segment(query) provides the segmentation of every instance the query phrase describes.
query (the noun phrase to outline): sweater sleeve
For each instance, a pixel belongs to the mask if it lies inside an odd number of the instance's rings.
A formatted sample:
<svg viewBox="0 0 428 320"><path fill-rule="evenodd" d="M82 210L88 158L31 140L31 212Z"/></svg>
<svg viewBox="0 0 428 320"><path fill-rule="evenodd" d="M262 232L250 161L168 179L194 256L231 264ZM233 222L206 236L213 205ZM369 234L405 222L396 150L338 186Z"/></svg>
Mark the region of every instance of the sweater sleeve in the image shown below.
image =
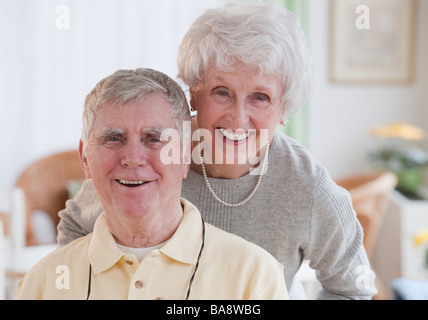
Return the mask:
<svg viewBox="0 0 428 320"><path fill-rule="evenodd" d="M310 266L316 270L317 277L322 286L318 299L370 299L377 292L374 283L374 274L371 270L367 255L363 246L363 231L352 206L352 201L348 192L335 184L324 169L321 174L319 182L313 197L310 239L309 244L305 251L305 258L310 260Z"/></svg>
<svg viewBox="0 0 428 320"><path fill-rule="evenodd" d="M96 220L103 210L102 206L98 198L93 184L91 179L86 179L79 191L73 199L67 200L66 204L66 208L59 212L60 221L57 227L58 234L57 239L58 244L61 246L65 245L76 239L86 235L92 232Z"/></svg>

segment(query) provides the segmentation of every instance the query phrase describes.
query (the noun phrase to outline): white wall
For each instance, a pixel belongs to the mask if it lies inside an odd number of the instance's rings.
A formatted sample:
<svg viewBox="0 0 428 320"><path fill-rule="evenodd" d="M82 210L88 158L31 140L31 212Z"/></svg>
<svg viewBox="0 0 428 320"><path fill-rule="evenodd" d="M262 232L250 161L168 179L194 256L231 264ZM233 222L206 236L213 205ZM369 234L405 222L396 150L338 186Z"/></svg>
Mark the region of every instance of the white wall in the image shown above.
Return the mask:
<svg viewBox="0 0 428 320"><path fill-rule="evenodd" d="M329 0L312 0L310 12L310 28L311 48L315 61L316 74L315 89L311 102L310 121L310 148L314 156L325 165L335 179L358 173L363 173L372 169L367 159L367 154L374 145L368 133L370 126L386 124L391 121L405 121L428 129L427 115L428 111L428 38L426 34L428 27L428 0L418 0L417 16L416 67L414 81L408 85L352 85L334 84L329 81Z"/></svg>
<svg viewBox="0 0 428 320"><path fill-rule="evenodd" d="M222 5L226 0L34 0L0 0L0 7L0 153L0 190L13 186L20 172L30 163L42 157L59 151L77 148L80 136L81 116L84 98L100 79L121 68L150 67L164 72L172 77L176 77L176 54L179 43L193 21L207 8ZM69 29L57 28L65 24L57 20L63 16L64 11L55 12L59 5L66 5L69 9Z"/></svg>
<svg viewBox="0 0 428 320"><path fill-rule="evenodd" d="M120 68L133 68L141 66L156 68L175 78L176 72L175 60L178 44L193 20L208 7L222 4L226 0L120 0L1 0L0 5L0 134L2 141L0 163L0 189L11 188L22 169L31 162L50 153L77 147L80 131L81 112L84 97L101 78ZM414 83L404 86L356 86L333 84L328 81L329 0L310 0L310 35L316 70L315 89L311 103L310 118L310 148L316 158L327 167L335 178L371 169L365 158L371 146L371 139L367 133L369 126L386 123L391 120L404 120L428 128L428 83L427 79L428 39L425 32L428 28L428 0L419 0L416 60L417 69ZM54 10L62 3L70 7L70 30L58 30L55 23L58 16ZM118 17L127 17L122 22Z"/></svg>

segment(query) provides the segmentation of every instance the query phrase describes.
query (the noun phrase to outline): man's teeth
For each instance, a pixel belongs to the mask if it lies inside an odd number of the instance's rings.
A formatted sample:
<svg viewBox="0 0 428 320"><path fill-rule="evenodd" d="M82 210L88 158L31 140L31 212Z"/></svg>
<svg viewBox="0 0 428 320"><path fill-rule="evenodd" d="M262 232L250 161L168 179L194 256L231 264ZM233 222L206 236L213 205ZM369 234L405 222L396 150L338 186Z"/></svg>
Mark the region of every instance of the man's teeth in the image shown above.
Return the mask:
<svg viewBox="0 0 428 320"><path fill-rule="evenodd" d="M148 181L144 181L140 180L138 181L130 180L126 180L120 179L118 180L121 184L128 185L140 185L145 183Z"/></svg>
<svg viewBox="0 0 428 320"><path fill-rule="evenodd" d="M221 134L227 138L227 139L232 140L241 141L247 139L249 135L250 134L245 132L240 134L234 133L233 133L225 129L220 128L219 131L220 129Z"/></svg>

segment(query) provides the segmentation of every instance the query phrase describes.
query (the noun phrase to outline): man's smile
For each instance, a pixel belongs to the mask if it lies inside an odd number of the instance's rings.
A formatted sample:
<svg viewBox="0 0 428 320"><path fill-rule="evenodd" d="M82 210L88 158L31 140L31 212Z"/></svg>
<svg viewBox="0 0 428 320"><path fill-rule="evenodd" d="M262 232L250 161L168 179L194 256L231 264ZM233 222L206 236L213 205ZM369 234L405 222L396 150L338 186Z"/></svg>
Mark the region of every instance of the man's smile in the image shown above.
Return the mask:
<svg viewBox="0 0 428 320"><path fill-rule="evenodd" d="M152 181L137 180L133 180L117 179L116 181L123 185L127 187L135 187L140 186L147 183L151 182Z"/></svg>

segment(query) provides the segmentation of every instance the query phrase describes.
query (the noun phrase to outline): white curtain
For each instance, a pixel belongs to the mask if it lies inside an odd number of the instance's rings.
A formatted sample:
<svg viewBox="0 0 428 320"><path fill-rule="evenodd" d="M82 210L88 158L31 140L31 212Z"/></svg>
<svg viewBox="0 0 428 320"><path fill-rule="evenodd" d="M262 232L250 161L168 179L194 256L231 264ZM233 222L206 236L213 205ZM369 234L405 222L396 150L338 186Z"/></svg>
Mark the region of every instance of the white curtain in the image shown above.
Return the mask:
<svg viewBox="0 0 428 320"><path fill-rule="evenodd" d="M176 78L176 54L179 43L192 22L207 8L222 5L225 0L33 0L0 0L0 135L1 139L0 176L0 189L11 188L22 169L34 160L59 151L77 148L80 135L82 106L86 95L100 79L121 68L151 67Z"/></svg>

